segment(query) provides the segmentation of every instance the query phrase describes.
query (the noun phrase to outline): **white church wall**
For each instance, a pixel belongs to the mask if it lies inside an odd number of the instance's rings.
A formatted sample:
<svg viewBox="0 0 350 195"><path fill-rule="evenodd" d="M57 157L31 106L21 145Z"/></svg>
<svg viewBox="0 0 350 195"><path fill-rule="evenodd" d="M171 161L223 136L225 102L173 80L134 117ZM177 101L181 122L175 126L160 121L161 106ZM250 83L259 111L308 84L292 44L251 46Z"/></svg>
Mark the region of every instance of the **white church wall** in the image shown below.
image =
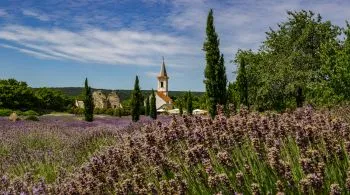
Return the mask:
<svg viewBox="0 0 350 195"><path fill-rule="evenodd" d="M166 104L166 102L156 94L156 108L158 109L165 104Z"/></svg>

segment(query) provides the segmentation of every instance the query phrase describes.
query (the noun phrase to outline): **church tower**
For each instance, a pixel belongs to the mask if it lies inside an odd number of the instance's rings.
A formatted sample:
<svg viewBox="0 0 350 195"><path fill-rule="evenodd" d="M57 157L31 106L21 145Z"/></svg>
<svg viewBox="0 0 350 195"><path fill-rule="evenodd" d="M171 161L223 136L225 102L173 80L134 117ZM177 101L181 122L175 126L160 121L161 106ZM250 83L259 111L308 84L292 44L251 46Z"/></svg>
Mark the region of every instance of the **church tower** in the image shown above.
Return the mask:
<svg viewBox="0 0 350 195"><path fill-rule="evenodd" d="M159 76L157 77L158 79L158 85L157 92L163 93L164 95L168 96L168 80L169 78L167 74L164 60L164 56L163 58L163 62L161 68L161 70Z"/></svg>

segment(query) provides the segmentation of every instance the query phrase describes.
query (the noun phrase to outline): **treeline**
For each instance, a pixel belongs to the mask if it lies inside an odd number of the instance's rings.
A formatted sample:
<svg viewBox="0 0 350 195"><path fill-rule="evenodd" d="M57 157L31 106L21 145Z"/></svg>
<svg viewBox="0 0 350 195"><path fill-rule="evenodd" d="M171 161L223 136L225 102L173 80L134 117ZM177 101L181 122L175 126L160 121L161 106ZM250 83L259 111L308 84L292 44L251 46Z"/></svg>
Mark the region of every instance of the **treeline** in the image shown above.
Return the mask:
<svg viewBox="0 0 350 195"><path fill-rule="evenodd" d="M58 90L64 92L62 93L72 97L76 97L82 99L82 91L85 89L82 87L51 87L53 88L48 88L51 89ZM119 90L114 90L115 92L116 91L121 101L126 101L131 99L131 96L132 90L118 89ZM169 91L169 95L172 99L174 98L176 99L177 97L185 95L188 92L184 91ZM108 94L113 91L113 90L109 89L102 89L92 88L92 91L101 90L104 94ZM200 97L204 95L204 92L200 92L194 91L196 92L192 92L193 96L196 97ZM141 90L141 91L145 96L147 95L151 95L151 90Z"/></svg>
<svg viewBox="0 0 350 195"><path fill-rule="evenodd" d="M0 80L0 108L7 109L24 111L29 110L34 110L39 112L58 111L68 111L73 104L73 99L68 96L64 94L60 91L46 88L38 88L34 89L28 86L26 82L18 81L14 79L9 79L5 80Z"/></svg>
<svg viewBox="0 0 350 195"><path fill-rule="evenodd" d="M316 106L330 106L350 100L350 26L346 21L346 28L341 28L330 21L324 21L320 15L315 15L312 11L303 11L287 12L288 16L284 22L278 24L277 29L270 29L266 34L266 38L262 43L258 51L246 50L239 50L232 62L238 64L237 78L235 82L229 84L228 91L230 94L228 101L235 104L243 104L257 110L283 110L287 108L294 108L309 104Z"/></svg>

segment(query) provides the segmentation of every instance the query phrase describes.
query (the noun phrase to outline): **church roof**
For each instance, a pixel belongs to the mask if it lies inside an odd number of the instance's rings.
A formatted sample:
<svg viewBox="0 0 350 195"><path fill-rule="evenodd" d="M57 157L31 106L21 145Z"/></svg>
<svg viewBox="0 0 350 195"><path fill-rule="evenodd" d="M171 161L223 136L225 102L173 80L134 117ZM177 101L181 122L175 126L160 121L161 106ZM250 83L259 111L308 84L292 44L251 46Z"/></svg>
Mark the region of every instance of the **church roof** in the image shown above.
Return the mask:
<svg viewBox="0 0 350 195"><path fill-rule="evenodd" d="M158 96L164 100L165 102L169 103L173 100L168 96L166 95L162 92L156 92Z"/></svg>
<svg viewBox="0 0 350 195"><path fill-rule="evenodd" d="M163 62L161 67L161 71L160 72L159 77L169 77L167 75L166 66L165 68L164 56L163 58Z"/></svg>

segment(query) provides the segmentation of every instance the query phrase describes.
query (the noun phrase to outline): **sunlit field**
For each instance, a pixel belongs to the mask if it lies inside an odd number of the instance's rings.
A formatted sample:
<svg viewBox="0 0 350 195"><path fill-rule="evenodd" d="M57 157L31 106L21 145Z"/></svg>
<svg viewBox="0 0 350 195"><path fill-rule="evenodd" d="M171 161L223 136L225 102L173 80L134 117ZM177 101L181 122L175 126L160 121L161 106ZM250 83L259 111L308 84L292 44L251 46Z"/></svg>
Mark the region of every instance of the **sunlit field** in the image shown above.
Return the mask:
<svg viewBox="0 0 350 195"><path fill-rule="evenodd" d="M350 1L342 0L303 1L219 0L138 0L121 1L115 0L66 0L24 1L0 0L0 195L78 195L82 194L101 195L268 195L333 195L350 194L350 25L349 20Z"/></svg>
<svg viewBox="0 0 350 195"><path fill-rule="evenodd" d="M55 194L89 193L100 194L211 194L219 193L228 194L238 193L249 194L285 193L290 194L324 194L331 193L335 194L346 193L350 186L350 176L348 172L350 145L350 128L344 120L328 111L317 111L310 108L303 108L293 112L280 114L270 112L262 113L249 112L244 109L229 118L220 113L213 121L209 117L193 116L176 117L164 116L153 122L145 118L130 126L130 119L112 117L98 118L92 123L81 121L74 117L43 117L37 122L21 121L14 123L1 118L1 153L2 193L14 193L38 191Z"/></svg>

